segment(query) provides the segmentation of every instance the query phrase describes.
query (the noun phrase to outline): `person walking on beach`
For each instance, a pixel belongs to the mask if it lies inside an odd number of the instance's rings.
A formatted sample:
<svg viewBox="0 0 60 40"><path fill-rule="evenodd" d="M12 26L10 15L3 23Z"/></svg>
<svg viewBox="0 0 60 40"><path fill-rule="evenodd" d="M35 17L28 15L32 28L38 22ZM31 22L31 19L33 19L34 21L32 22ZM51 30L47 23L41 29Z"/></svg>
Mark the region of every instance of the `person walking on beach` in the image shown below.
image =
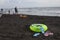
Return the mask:
<svg viewBox="0 0 60 40"><path fill-rule="evenodd" d="M15 13L18 13L17 7L13 8L15 9Z"/></svg>

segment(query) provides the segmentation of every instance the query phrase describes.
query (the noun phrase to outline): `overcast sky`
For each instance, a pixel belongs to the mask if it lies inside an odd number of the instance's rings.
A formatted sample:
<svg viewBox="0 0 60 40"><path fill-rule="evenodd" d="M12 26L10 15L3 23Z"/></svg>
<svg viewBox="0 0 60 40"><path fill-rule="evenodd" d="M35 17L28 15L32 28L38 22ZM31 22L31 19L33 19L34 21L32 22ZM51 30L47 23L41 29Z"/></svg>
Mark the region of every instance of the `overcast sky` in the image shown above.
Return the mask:
<svg viewBox="0 0 60 40"><path fill-rule="evenodd" d="M0 0L0 8L12 8L16 6L20 8L21 7L60 7L60 0Z"/></svg>

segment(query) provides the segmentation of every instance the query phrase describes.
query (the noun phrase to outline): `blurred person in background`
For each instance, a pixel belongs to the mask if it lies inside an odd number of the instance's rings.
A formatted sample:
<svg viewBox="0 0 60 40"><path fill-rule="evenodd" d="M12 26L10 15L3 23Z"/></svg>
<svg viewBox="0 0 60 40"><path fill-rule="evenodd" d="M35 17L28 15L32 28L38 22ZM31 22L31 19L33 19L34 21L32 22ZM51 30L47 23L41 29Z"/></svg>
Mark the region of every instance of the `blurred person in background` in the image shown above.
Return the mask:
<svg viewBox="0 0 60 40"><path fill-rule="evenodd" d="M15 13L18 13L18 11L17 7L13 8L15 9Z"/></svg>

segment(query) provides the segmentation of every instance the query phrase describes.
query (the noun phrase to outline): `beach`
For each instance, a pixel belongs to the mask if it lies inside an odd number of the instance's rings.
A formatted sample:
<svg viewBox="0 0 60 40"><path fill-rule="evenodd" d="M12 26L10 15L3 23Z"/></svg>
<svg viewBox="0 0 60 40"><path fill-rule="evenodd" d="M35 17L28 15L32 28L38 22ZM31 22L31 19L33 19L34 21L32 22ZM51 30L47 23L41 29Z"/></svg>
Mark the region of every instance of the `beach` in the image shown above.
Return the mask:
<svg viewBox="0 0 60 40"><path fill-rule="evenodd" d="M0 40L60 40L60 17L56 16L41 16L31 15L27 15L27 17L20 17L20 14L12 14L14 15L7 14L3 14L0 18ZM31 36L35 33L33 32L30 30L29 31L29 26L26 25L30 25L33 24L43 24L47 25L49 29L47 29L51 31L55 34L52 36L50 36L46 37L42 35L40 35L39 37L35 37Z"/></svg>

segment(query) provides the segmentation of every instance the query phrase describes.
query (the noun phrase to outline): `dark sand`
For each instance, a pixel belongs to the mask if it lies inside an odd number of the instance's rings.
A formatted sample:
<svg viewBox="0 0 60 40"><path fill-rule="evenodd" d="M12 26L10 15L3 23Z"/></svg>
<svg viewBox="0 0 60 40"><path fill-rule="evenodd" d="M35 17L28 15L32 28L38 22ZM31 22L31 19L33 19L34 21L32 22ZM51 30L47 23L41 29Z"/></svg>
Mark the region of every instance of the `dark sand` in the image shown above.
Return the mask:
<svg viewBox="0 0 60 40"><path fill-rule="evenodd" d="M2 17L0 19L0 40L60 40L60 17L55 17L41 16L29 16L29 14L27 18L22 18L18 15L2 15ZM40 35L40 36L36 38L37 37L32 37L33 34L34 33L29 30L29 25L28 27L26 26L34 23L42 23L47 25L50 31L51 31L55 34L52 36L46 37L42 35Z"/></svg>

